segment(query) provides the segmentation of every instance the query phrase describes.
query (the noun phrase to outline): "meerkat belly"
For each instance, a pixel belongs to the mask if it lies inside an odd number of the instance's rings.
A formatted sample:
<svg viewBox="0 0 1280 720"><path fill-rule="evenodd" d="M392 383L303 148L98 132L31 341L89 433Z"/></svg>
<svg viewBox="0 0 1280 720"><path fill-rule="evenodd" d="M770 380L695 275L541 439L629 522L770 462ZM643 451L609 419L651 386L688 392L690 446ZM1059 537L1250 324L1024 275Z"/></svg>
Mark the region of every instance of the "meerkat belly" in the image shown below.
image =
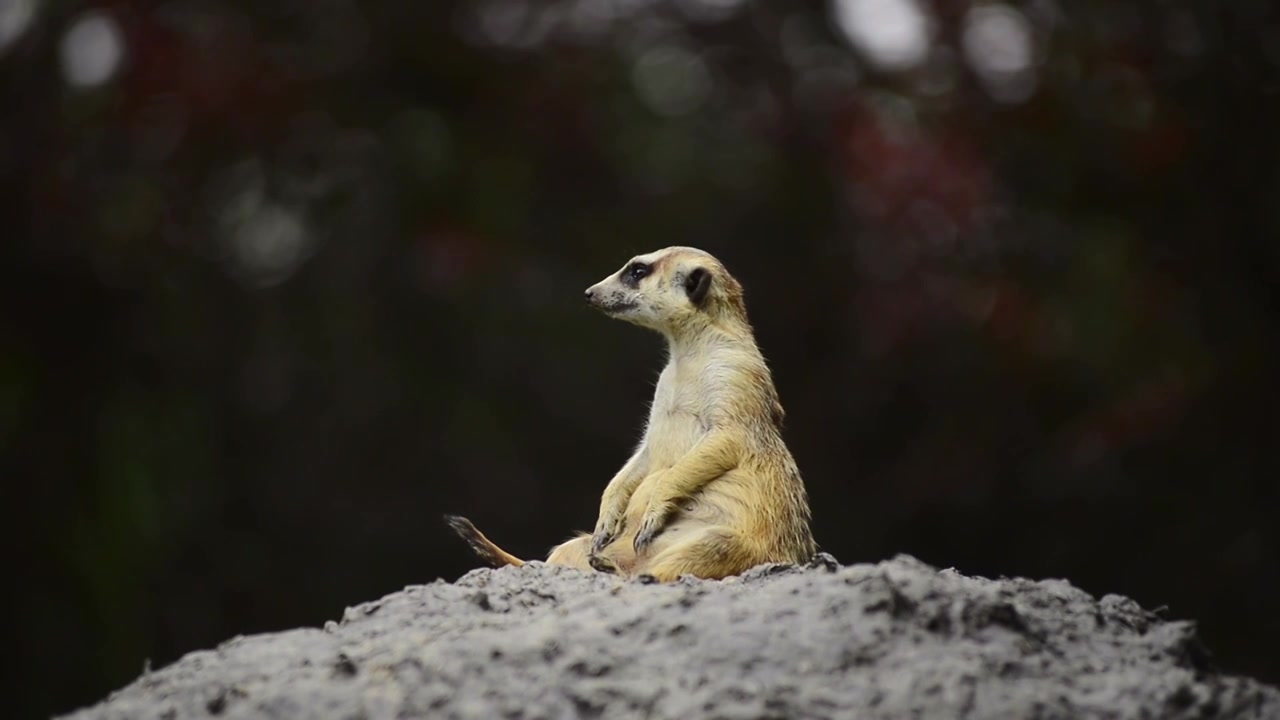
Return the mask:
<svg viewBox="0 0 1280 720"><path fill-rule="evenodd" d="M743 489L752 484L752 479L737 471L730 471L714 479L692 496L681 501L642 556L636 556L632 544L654 490L655 482L645 482L638 488L628 506L624 530L618 541L613 544L607 554L624 573L631 573L648 558L656 557L669 548L712 527L725 527L750 530L762 525L755 516L762 509L749 503L749 493Z"/></svg>
<svg viewBox="0 0 1280 720"><path fill-rule="evenodd" d="M681 501L668 519L659 538L652 544L654 552L690 531L712 526L756 526L755 515L765 509L751 499L759 497L760 492L751 490L759 484L759 479L742 469L735 469L709 481L697 492ZM628 546L639 526L653 496L660 473L649 477L637 488L628 505L625 517L624 542Z"/></svg>
<svg viewBox="0 0 1280 720"><path fill-rule="evenodd" d="M711 482L695 495L680 502L675 511L668 520L668 528L685 521L689 521L699 525L718 524L726 520L725 508L727 504L722 499L723 492L716 487L719 479ZM629 537L636 531L654 493L655 483L647 482L638 487L628 505L625 517L625 532Z"/></svg>
<svg viewBox="0 0 1280 720"><path fill-rule="evenodd" d="M701 438L704 432L695 419L691 418L673 418L664 425L662 436L650 438L650 454L651 462L649 475L642 481L632 495L626 513L626 522L628 530L633 530L643 515L664 472L676 464Z"/></svg>

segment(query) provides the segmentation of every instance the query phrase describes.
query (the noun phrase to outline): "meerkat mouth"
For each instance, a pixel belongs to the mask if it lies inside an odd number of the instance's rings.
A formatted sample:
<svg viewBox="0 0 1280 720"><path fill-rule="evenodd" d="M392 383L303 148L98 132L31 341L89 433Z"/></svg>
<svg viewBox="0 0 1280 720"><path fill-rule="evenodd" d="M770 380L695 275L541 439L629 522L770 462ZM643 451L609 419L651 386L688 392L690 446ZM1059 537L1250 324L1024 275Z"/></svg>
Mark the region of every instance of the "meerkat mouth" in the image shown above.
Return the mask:
<svg viewBox="0 0 1280 720"><path fill-rule="evenodd" d="M616 301L614 302L604 302L596 303L595 306L604 313L610 315L618 315L636 309L639 303L624 301Z"/></svg>

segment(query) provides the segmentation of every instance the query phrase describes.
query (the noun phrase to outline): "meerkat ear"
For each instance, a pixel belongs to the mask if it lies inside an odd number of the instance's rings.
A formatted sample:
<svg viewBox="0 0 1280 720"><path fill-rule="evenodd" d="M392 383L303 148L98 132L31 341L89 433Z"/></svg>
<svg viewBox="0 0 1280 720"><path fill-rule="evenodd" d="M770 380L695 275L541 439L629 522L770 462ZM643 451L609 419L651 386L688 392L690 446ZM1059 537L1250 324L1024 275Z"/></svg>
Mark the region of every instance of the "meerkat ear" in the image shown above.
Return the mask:
<svg viewBox="0 0 1280 720"><path fill-rule="evenodd" d="M695 268L685 278L684 286L687 294L691 302L695 305L699 306L703 304L710 289L712 277L710 272L702 268Z"/></svg>

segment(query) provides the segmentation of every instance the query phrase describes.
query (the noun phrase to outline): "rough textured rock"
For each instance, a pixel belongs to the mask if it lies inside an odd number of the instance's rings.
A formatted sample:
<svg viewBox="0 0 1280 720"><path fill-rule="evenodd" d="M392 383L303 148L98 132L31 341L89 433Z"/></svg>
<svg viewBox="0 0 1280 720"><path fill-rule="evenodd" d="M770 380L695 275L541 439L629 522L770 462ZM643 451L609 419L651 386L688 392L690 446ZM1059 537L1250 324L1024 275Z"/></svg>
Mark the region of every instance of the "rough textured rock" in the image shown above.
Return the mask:
<svg viewBox="0 0 1280 720"><path fill-rule="evenodd" d="M210 718L750 718L1280 718L1280 691L1211 670L1190 622L1165 622L1126 598L1110 595L1097 600L1064 581L988 580L939 571L905 555L879 564L842 567L826 556L808 567L764 566L731 581L647 585L541 565L471 572L456 582L415 586L354 608L324 628L234 638L214 650L191 653L168 667L146 674L99 705L66 716L77 720Z"/></svg>

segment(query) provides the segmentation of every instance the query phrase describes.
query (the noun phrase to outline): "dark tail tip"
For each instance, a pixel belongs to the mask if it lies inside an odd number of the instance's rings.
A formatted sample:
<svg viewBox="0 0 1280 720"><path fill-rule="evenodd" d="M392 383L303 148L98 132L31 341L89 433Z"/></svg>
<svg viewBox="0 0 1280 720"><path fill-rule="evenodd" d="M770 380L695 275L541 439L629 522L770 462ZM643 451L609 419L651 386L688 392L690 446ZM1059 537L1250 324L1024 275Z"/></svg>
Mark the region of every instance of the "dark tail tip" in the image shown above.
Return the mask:
<svg viewBox="0 0 1280 720"><path fill-rule="evenodd" d="M474 553L489 563L495 566L500 566L508 564L521 564L520 560L508 555L485 537L474 525L471 521L464 517L450 514L444 514L443 519L461 539L465 541Z"/></svg>
<svg viewBox="0 0 1280 720"><path fill-rule="evenodd" d="M442 519L456 532L464 532L474 527L470 521L461 516L450 514L444 514Z"/></svg>
<svg viewBox="0 0 1280 720"><path fill-rule="evenodd" d="M480 534L478 530L471 521L464 517L450 514L444 514L443 518L446 524L460 537L474 548L483 544L478 542Z"/></svg>

